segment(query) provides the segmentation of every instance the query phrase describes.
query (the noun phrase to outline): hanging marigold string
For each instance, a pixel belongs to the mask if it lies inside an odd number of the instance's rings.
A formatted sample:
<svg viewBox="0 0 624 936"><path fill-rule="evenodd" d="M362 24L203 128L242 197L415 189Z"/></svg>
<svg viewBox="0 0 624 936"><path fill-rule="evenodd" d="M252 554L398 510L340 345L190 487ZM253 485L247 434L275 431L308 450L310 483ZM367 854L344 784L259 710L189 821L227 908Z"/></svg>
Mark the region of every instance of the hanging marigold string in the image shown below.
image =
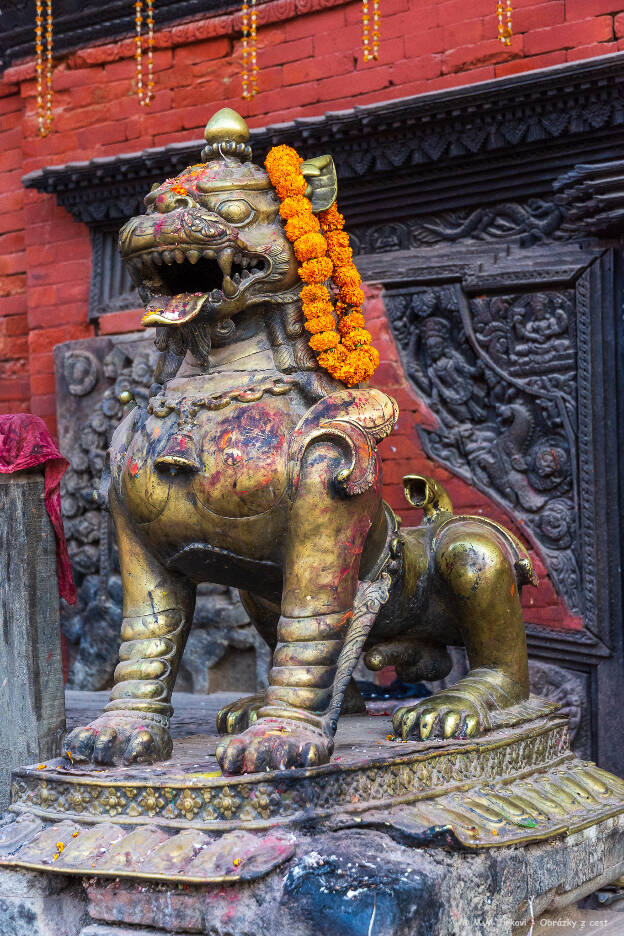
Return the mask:
<svg viewBox="0 0 624 936"><path fill-rule="evenodd" d="M304 326L310 334L309 345L317 356L319 364L335 378L350 386L363 382L373 374L379 362L379 353L371 346L372 336L366 329L362 308L364 297L361 278L354 264L348 235L344 230L344 217L339 213L335 201L327 210L314 215L310 201L305 195L307 183L300 169L303 160L293 148L282 145L271 149L265 162L269 177L281 202L280 215L284 219L286 236L293 244L295 255L300 262L299 275L304 284L300 294L305 319ZM330 278L337 292L335 306L326 283Z"/></svg>
<svg viewBox="0 0 624 936"><path fill-rule="evenodd" d="M366 62L373 60L377 61L379 57L380 19L380 0L372 0L373 10L372 33L372 44L371 44L369 0L362 0L362 33L363 61Z"/></svg>
<svg viewBox="0 0 624 936"><path fill-rule="evenodd" d="M142 34L143 12L143 0L135 0L135 49L136 71L137 93L141 106L149 106L154 98L153 89L154 85L153 76L153 45L154 41L153 32L154 23L153 10L153 0L146 0L146 9L145 20L147 27L147 80L144 87L143 76L143 38Z"/></svg>
<svg viewBox="0 0 624 936"><path fill-rule="evenodd" d="M45 137L50 132L52 121L52 101L53 97L52 82L52 61L53 25L52 0L46 0L46 65L45 96L43 84L43 7L42 0L36 0L35 33L36 63L37 93L37 111L40 137Z"/></svg>
<svg viewBox="0 0 624 936"><path fill-rule="evenodd" d="M506 0L506 5L504 5L503 0L498 0L497 6L498 26L498 39L505 45L510 45L512 36L512 4L511 0Z"/></svg>
<svg viewBox="0 0 624 936"><path fill-rule="evenodd" d="M242 97L246 100L252 99L258 92L257 78L258 74L257 57L257 19L256 0L243 0L242 7L242 43L243 47L242 54Z"/></svg>

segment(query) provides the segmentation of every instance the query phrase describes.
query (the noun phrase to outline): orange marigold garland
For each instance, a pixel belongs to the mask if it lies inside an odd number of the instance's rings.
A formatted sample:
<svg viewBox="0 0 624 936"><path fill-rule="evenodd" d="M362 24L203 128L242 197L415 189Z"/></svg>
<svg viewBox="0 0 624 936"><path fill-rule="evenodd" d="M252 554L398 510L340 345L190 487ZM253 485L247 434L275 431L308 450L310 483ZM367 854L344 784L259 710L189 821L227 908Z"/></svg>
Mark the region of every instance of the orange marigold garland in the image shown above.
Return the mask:
<svg viewBox="0 0 624 936"><path fill-rule="evenodd" d="M269 177L281 201L280 214L284 220L286 234L300 263L299 274L304 284L300 294L305 320L305 328L310 334L309 345L317 355L319 364L335 378L350 386L363 382L373 374L379 362L379 353L371 346L372 336L365 328L365 320L361 310L364 299L360 276L354 264L348 235L344 230L344 218L337 209L335 201L326 211L314 215L310 201L305 195L307 183L301 171L302 158L290 147L282 145L271 149L265 162ZM326 283L330 277L337 291L335 306Z"/></svg>

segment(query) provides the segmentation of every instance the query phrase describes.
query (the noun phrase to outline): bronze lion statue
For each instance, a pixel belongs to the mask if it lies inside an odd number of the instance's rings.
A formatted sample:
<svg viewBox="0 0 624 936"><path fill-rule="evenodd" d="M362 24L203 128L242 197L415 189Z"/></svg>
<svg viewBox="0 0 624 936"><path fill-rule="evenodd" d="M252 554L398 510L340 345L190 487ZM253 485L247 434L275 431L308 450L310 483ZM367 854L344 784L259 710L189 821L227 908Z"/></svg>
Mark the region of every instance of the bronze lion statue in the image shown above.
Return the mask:
<svg viewBox="0 0 624 936"><path fill-rule="evenodd" d="M377 444L390 433L398 415L395 402L380 390L346 386L321 369L303 326L298 265L279 213L280 201L265 169L251 162L248 127L236 113L224 109L209 121L201 163L154 187L145 200L147 212L128 221L120 232L120 249L146 305L145 325L154 326L160 355L148 404L130 409L113 436L105 478L118 541L124 597L120 655L110 700L100 718L70 733L65 746L74 761L116 765L161 760L170 756L171 695L193 615L196 584L208 581L237 587L251 619L273 652L268 689L263 694L240 700L219 712L217 757L223 771L230 774L319 765L329 761L339 715L366 711L352 674L360 655L371 670L392 664L402 678L436 680L450 672L449 644L465 646L472 670L453 687L395 711L394 732L404 738L468 738L489 730L504 710L517 708L529 695L526 643L520 603L521 586L535 580L529 557L512 533L482 517L454 516L446 491L433 480L416 475L405 477L407 500L424 511L422 525L405 530L382 496L382 465ZM313 211L326 211L336 197L336 178L332 159L324 156L301 165Z"/></svg>

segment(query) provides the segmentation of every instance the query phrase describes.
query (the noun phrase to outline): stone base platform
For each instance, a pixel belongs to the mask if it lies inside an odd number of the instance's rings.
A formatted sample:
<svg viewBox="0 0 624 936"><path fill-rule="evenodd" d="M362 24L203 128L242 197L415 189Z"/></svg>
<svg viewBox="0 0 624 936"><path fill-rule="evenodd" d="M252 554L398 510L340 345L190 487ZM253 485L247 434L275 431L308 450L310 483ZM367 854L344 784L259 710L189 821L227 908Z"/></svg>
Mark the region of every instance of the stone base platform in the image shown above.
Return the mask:
<svg viewBox="0 0 624 936"><path fill-rule="evenodd" d="M552 712L469 741L400 742L391 736L388 718L359 716L341 719L333 761L324 767L223 778L213 756L217 738L213 733L177 738L171 761L150 767L90 768L53 761L14 772L11 809L0 823L0 936L157 936L164 933L204 933L213 936L469 936L522 932L544 910L555 912L624 875L624 782L573 755L569 748L567 720Z"/></svg>
<svg viewBox="0 0 624 936"><path fill-rule="evenodd" d="M510 936L527 936L534 917L533 936L541 932L594 931L604 936L624 935L624 914L610 910L578 912L575 903L624 872L624 822L621 815L589 829L548 842L459 853L437 848L415 848L400 844L385 833L366 829L296 833L296 851L287 863L262 878L229 884L191 885L154 883L129 880L79 877L14 869L0 869L0 936L185 936L190 933L211 936ZM541 928L540 915L548 909L546 921Z"/></svg>

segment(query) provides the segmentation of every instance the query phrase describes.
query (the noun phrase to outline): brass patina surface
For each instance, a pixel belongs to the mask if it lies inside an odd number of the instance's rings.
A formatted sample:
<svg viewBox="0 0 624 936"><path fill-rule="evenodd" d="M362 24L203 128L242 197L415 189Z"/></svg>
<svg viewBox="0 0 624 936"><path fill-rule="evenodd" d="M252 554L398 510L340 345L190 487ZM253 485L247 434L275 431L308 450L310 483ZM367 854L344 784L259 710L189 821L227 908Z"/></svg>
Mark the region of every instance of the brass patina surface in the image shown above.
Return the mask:
<svg viewBox="0 0 624 936"><path fill-rule="evenodd" d="M408 501L424 510L422 526L406 530L381 496L382 467L378 444L390 433L398 415L395 401L377 389L344 387L320 370L303 329L298 265L278 212L280 202L264 169L252 162L247 125L234 111L224 109L208 123L202 161L152 189L146 200L147 214L131 219L120 231L120 249L146 305L145 325L154 326L160 355L148 404L131 408L113 436L105 480L118 539L124 599L120 660L106 711L92 723L71 732L66 745L74 764L135 764L165 760L171 753L171 694L192 617L197 582L210 581L239 588L249 614L274 654L267 692L224 708L217 723L225 737L215 752L221 768L230 775L324 765L331 757L339 714L364 710L352 673L361 655L372 670L391 665L407 680L443 678L451 667L447 645L465 645L472 671L454 687L395 712L393 729L403 739L476 739L496 727L498 715L527 700L529 692L526 644L520 604L521 586L536 582L526 549L502 526L480 517L454 515L448 495L434 480L410 474L404 482ZM325 210L337 196L336 172L329 155L302 163L314 212Z"/></svg>

